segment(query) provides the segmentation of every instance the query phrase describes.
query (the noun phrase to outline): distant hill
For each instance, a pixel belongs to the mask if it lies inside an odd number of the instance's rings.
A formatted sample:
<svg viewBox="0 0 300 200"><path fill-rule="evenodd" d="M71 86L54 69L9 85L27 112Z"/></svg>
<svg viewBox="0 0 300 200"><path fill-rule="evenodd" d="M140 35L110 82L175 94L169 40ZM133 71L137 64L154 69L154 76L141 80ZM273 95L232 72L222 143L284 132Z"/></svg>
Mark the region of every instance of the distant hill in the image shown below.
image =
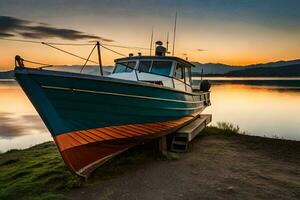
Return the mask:
<svg viewBox="0 0 300 200"><path fill-rule="evenodd" d="M236 71L232 71L224 74L224 76L235 77L300 77L300 64L295 64L291 65L287 65L279 67L256 67L240 70Z"/></svg>
<svg viewBox="0 0 300 200"><path fill-rule="evenodd" d="M236 67L228 65L216 63L208 63L204 64L197 62L193 62L193 64L197 67L192 68L192 75L195 76L201 76L201 72L203 68L203 74L224 74L230 71L239 70L239 67Z"/></svg>
<svg viewBox="0 0 300 200"><path fill-rule="evenodd" d="M203 74L206 75L216 75L214 76L224 75L230 72L234 72L235 71L237 72L242 70L242 71L247 69L268 68L272 68L289 66L296 65L300 64L300 58L296 60L284 61L280 61L267 63L251 65L243 66L233 66L224 64L214 63L208 63L204 64L197 62L193 62L193 63L196 67L192 69L192 72L193 76L201 76L201 72L203 68ZM269 76L272 76L271 70L270 72Z"/></svg>
<svg viewBox="0 0 300 200"><path fill-rule="evenodd" d="M269 62L270 63L259 64L249 65L245 67L249 68L265 67L280 67L284 66L293 65L300 64L300 59L296 59L298 60L283 61Z"/></svg>

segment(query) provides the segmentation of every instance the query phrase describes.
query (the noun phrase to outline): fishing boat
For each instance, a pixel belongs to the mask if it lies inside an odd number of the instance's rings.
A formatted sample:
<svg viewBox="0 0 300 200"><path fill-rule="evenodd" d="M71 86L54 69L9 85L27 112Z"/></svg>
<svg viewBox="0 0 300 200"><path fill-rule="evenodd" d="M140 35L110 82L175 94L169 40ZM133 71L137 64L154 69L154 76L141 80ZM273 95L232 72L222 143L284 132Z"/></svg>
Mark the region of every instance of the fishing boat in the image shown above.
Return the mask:
<svg viewBox="0 0 300 200"><path fill-rule="evenodd" d="M113 73L104 76L48 70L47 68L31 68L24 66L23 60L20 56L16 56L15 77L37 111L52 135L65 163L72 171L81 176L87 177L97 167L109 159L145 141L171 133L190 122L210 104L210 98L209 85L205 81L201 86L201 91L193 91L192 84L191 68L195 66L186 60L172 56L166 56L166 50L161 43L157 43L156 52L154 56L144 56L140 54L135 56L131 54L127 57L116 59Z"/></svg>

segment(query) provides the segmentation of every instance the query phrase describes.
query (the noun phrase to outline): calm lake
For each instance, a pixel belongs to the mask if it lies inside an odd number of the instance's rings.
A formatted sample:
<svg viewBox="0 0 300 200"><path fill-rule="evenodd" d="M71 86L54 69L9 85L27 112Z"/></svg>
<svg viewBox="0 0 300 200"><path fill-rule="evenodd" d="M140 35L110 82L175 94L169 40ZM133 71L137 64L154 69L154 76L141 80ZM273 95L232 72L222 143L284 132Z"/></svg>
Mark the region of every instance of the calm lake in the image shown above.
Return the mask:
<svg viewBox="0 0 300 200"><path fill-rule="evenodd" d="M254 80L245 78L232 79L213 78L213 85L211 91L211 98L212 106L206 109L204 113L211 113L213 116L213 124L220 122L230 122L238 126L248 134L271 137L276 137L295 140L300 140L300 79L274 78L269 79L259 78ZM10 149L19 149L24 148L47 141L52 140L50 134L35 110L17 83L13 81L0 81L0 151L4 152Z"/></svg>

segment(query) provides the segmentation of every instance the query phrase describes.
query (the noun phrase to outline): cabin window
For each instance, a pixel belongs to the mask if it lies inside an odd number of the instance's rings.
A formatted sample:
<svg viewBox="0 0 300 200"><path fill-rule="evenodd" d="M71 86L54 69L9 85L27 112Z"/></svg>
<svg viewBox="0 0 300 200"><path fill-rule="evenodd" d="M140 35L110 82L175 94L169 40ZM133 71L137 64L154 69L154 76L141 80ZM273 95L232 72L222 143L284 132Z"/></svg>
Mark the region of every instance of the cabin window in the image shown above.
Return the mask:
<svg viewBox="0 0 300 200"><path fill-rule="evenodd" d="M185 76L186 84L192 85L191 84L191 68L189 67L185 67Z"/></svg>
<svg viewBox="0 0 300 200"><path fill-rule="evenodd" d="M132 72L135 67L136 64L137 63L132 61L127 63L126 72Z"/></svg>
<svg viewBox="0 0 300 200"><path fill-rule="evenodd" d="M140 61L138 69L140 72L149 72L151 65L152 62L150 61Z"/></svg>
<svg viewBox="0 0 300 200"><path fill-rule="evenodd" d="M151 69L151 73L167 76L169 76L171 71L172 66L172 62L170 61L153 61L153 63Z"/></svg>
<svg viewBox="0 0 300 200"><path fill-rule="evenodd" d="M177 64L175 72L175 77L178 79L183 80L184 78L184 66L178 63Z"/></svg>
<svg viewBox="0 0 300 200"><path fill-rule="evenodd" d="M134 69L136 62L132 61L128 62L117 63L113 73L121 73L128 72L132 72L133 68Z"/></svg>

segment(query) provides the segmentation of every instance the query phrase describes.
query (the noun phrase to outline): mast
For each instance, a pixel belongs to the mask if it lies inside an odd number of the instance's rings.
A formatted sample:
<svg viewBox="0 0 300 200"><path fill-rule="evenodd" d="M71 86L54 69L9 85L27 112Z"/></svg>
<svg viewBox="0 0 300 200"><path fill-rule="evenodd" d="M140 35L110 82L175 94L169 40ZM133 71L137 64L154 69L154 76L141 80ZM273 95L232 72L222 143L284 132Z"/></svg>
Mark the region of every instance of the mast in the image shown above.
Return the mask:
<svg viewBox="0 0 300 200"><path fill-rule="evenodd" d="M175 43L176 33L177 19L177 12L176 10L175 19L174 28L173 43L172 56L174 56Z"/></svg>
<svg viewBox="0 0 300 200"><path fill-rule="evenodd" d="M99 65L100 69L100 73L102 77L103 75L102 60L101 57L100 45L99 41L97 41L96 46L97 46L98 58Z"/></svg>
<svg viewBox="0 0 300 200"><path fill-rule="evenodd" d="M152 48L153 44L152 46L153 40L153 26L152 29L151 35L150 46L150 57L152 53Z"/></svg>
<svg viewBox="0 0 300 200"><path fill-rule="evenodd" d="M166 53L168 53L169 39L169 32L167 32L167 36L166 49Z"/></svg>

